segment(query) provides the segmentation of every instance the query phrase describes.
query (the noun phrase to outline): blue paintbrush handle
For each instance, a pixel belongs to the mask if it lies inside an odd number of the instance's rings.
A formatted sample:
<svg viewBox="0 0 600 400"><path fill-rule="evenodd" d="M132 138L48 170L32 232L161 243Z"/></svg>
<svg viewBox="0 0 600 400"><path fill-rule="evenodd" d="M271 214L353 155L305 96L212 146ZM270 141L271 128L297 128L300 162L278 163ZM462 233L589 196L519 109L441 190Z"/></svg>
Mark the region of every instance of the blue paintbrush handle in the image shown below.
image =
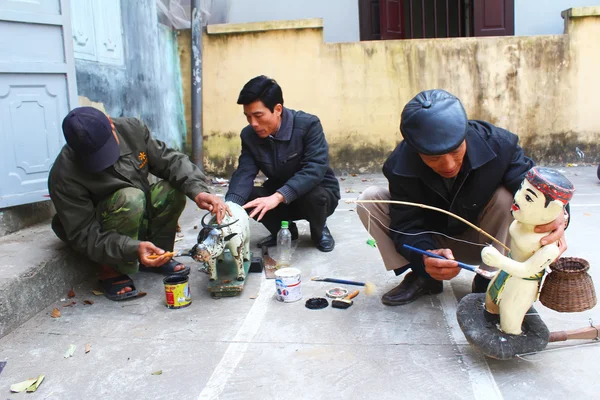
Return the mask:
<svg viewBox="0 0 600 400"><path fill-rule="evenodd" d="M364 282L360 282L347 280L332 278L327 278L322 280L323 281L334 283L346 284L350 285L365 286L365 284Z"/></svg>
<svg viewBox="0 0 600 400"><path fill-rule="evenodd" d="M447 258L443 256L416 248L412 246L405 244L404 243L403 247L421 254L426 255L430 257L447 260ZM456 261L460 267L469 270L473 272L476 272L476 266L459 262L455 260L451 261Z"/></svg>

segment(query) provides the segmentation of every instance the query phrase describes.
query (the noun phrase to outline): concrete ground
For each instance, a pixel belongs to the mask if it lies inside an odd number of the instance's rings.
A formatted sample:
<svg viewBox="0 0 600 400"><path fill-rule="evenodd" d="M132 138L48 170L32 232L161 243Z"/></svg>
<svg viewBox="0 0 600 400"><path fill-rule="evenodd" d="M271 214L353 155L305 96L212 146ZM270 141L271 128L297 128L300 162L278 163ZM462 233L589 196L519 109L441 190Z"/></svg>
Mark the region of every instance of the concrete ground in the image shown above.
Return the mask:
<svg viewBox="0 0 600 400"><path fill-rule="evenodd" d="M401 280L384 270L378 251L366 244L367 235L356 215L355 205L342 202L328 223L338 245L332 253L324 254L312 247L307 224L302 222L292 263L302 271L303 300L293 303L281 303L274 298L275 284L261 273L251 274L240 297L213 299L206 290L208 279L193 263L191 282L193 302L187 309L167 310L161 276L145 273L134 276L138 288L149 293L145 298L117 303L90 292L96 285L93 279L75 287L76 298L66 299L66 289L41 311L0 340L0 362L7 362L0 376L0 398L79 399L95 398L182 399L272 399L286 397L302 399L346 398L351 399L501 399L537 398L542 399L594 398L600 390L595 357L600 357L600 347L594 342L575 341L549 345L545 351L507 361L488 360L466 342L455 319L457 301L469 291L472 273L465 271L444 286L444 294L424 297L406 306L390 307L380 304L380 296ZM577 192L572 203L572 221L567 236L569 247L566 255L586 258L592 266L590 272L598 288L600 257L595 251L600 217L600 187L595 167L560 168L576 186ZM309 280L316 275L370 281L376 285L376 295L368 296L361 292L350 309L309 310L303 306L306 299L322 295L331 284ZM551 331L584 328L591 320L600 325L600 308L580 313L560 314L537 303L536 308ZM370 184L387 185L382 175L343 175L342 198L353 199ZM192 247L202 213L190 203L181 219L182 239L176 243L178 249ZM47 377L35 394L10 394L10 385L44 373ZM18 248L30 259L40 254L34 237L10 237L10 252ZM45 226L36 228L44 247L60 246ZM267 232L259 224L252 223L253 250L259 254L253 244ZM71 343L77 346L73 357L63 358ZM61 310L61 318L49 317L54 306ZM3 318L19 318L6 309ZM6 242L0 242L0 256L4 255ZM86 344L92 345L90 353L83 352ZM71 307L62 307L73 300L78 303ZM66 262L54 267L63 270ZM84 306L85 299L95 302Z"/></svg>

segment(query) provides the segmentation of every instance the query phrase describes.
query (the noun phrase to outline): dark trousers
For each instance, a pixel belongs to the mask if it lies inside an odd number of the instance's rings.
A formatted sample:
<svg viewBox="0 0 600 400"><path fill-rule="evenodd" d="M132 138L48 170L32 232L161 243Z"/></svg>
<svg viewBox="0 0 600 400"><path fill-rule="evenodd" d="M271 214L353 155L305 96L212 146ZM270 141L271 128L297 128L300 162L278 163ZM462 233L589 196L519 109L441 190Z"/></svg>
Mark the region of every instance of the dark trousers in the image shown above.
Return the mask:
<svg viewBox="0 0 600 400"><path fill-rule="evenodd" d="M311 239L316 240L321 238L322 232L325 225L327 217L333 214L338 204L338 199L333 192L323 187L317 186L307 193L288 204L282 203L275 208L267 212L260 222L267 228L272 235L276 236L281 226L281 221L286 221L307 220L310 224ZM250 195L249 201L253 200L259 197L267 197L275 193L279 186L275 188L270 187L268 181L261 187L254 187Z"/></svg>

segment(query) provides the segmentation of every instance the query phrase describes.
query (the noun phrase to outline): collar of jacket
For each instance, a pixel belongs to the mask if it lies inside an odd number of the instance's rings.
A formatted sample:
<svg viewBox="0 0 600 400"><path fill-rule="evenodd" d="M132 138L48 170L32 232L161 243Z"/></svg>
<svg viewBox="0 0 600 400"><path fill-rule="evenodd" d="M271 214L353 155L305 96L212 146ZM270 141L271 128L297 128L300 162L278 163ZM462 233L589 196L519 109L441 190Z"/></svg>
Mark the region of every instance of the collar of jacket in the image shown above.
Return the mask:
<svg viewBox="0 0 600 400"><path fill-rule="evenodd" d="M280 141L289 141L291 138L293 127L293 116L291 111L283 106L282 115L282 119L280 127L278 131L275 136L270 136L269 138Z"/></svg>
<svg viewBox="0 0 600 400"><path fill-rule="evenodd" d="M466 136L467 146L466 159L463 165L463 172L469 172L482 166L498 156L488 145L488 144L471 125ZM392 171L394 175L409 177L430 177L428 172L433 172L422 160L417 152L410 146L403 141L401 150L399 153L395 164Z"/></svg>
<svg viewBox="0 0 600 400"><path fill-rule="evenodd" d="M115 125L115 129L117 136L119 140L120 156L120 158L131 153L132 152L128 145L121 134L119 132L119 123L120 122L112 120Z"/></svg>

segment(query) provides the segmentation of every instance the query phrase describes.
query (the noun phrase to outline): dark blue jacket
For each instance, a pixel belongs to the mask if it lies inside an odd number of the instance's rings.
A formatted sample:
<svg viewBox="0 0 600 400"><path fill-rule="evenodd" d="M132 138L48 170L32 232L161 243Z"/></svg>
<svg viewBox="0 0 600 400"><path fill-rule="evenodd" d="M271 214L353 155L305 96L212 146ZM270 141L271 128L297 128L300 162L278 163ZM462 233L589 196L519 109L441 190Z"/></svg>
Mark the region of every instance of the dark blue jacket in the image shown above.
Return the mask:
<svg viewBox="0 0 600 400"><path fill-rule="evenodd" d="M274 188L283 195L287 204L302 196L319 185L333 192L339 200L340 196L339 184L329 164L328 145L319 119L313 115L284 108L280 128L276 135L263 139L259 138L249 124L241 132L242 149L237 169L232 176L226 196L226 200L242 205L247 202L253 187L253 181L260 169L268 179L269 187Z"/></svg>
<svg viewBox="0 0 600 400"><path fill-rule="evenodd" d="M470 121L466 136L467 149L463 164L450 193L446 189L442 178L424 163L417 152L404 141L400 143L386 161L382 170L388 180L391 199L429 205L449 211L475 224L480 213L492 197L497 188L503 185L513 194L518 190L526 172L534 166L534 162L524 155L515 134L482 121ZM407 233L415 233L427 231L441 232L450 236L460 234L470 228L465 224L443 213L416 207L390 204L391 229ZM422 255L403 249L403 243L426 250L439 248L430 233L412 236L389 232L397 251L410 261L413 267L423 267Z"/></svg>

